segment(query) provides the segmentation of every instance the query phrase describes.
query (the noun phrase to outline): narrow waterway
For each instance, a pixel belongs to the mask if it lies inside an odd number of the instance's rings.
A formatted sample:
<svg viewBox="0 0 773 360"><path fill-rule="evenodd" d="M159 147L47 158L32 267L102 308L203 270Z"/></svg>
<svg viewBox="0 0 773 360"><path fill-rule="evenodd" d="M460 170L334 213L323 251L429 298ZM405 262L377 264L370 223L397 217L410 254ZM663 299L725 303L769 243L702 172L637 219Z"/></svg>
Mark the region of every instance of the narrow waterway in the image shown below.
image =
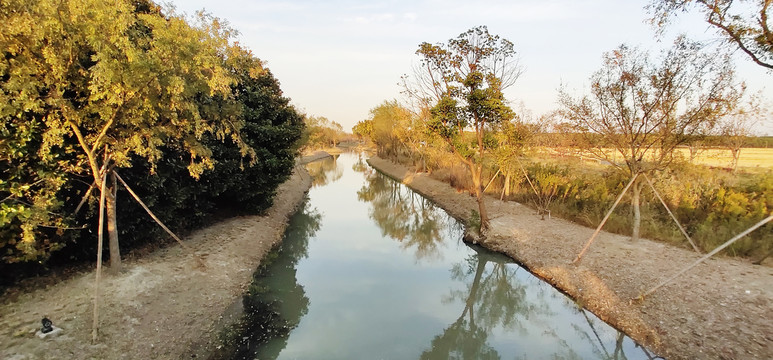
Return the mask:
<svg viewBox="0 0 773 360"><path fill-rule="evenodd" d="M315 180L304 207L292 218L281 246L264 260L243 300L245 311L242 326L226 334L233 344L225 358L244 359L646 359L652 356L626 336L579 307L570 299L504 256L464 244L462 225L426 199L372 169L356 154L344 154L339 157L309 164L309 169Z"/></svg>

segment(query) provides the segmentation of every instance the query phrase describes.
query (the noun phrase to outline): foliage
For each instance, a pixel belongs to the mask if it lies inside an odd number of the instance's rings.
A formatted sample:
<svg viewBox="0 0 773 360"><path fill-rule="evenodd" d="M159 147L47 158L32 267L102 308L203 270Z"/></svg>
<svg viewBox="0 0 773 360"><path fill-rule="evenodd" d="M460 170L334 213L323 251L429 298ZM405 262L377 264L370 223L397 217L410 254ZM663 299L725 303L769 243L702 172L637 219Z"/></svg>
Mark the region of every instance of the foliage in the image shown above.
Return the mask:
<svg viewBox="0 0 773 360"><path fill-rule="evenodd" d="M656 188L693 240L705 251L710 251L762 219L773 210L773 177L771 173L734 175L719 170L684 164L655 175L653 179ZM596 226L619 194L627 181L618 171L583 171L582 165L543 165L536 163L526 167L533 178L541 178L540 173L561 178L552 208L554 213L589 226ZM687 247L687 243L666 211L651 191L644 191L642 198L642 210L647 221L642 229L642 236ZM764 254L773 247L773 233L769 224L724 250L737 256L754 257ZM629 235L631 230L630 206L620 205L605 226L606 230ZM527 202L530 196L528 185L522 184L515 198Z"/></svg>
<svg viewBox="0 0 773 360"><path fill-rule="evenodd" d="M593 156L625 172L628 177L634 179L639 175L661 171L673 161L676 147L685 143L693 135L707 126L712 127L718 119L734 110L743 94L743 86L734 83L734 72L728 58L714 54L702 53L700 44L688 41L682 37L675 41L674 46L662 55L660 64L652 65L647 54L624 45L604 55L604 66L591 77L591 95L575 99L562 90L560 94L561 113L569 123L586 134L583 148ZM639 204L642 179L638 178L632 188L631 202L634 209L633 237L638 238L640 219ZM613 151L608 151L604 144L610 144ZM616 156L621 156L623 161L616 161Z"/></svg>
<svg viewBox="0 0 773 360"><path fill-rule="evenodd" d="M209 150L200 141L204 133L216 134L220 138L238 133L241 123L235 114L224 112L222 117L207 118L199 105L204 98L226 93L233 80L222 65L223 53L231 33L215 19L202 16L194 27L175 14L163 15L147 2L89 0L45 1L10 1L2 12L4 60L2 66L3 108L0 112L13 127L20 130L25 122L35 124L41 140L34 151L49 166L57 166L56 171L90 175L89 183L101 184L103 168L128 167L132 158L143 158L152 164L162 156L160 146L174 143L190 154L189 172L195 175L212 165ZM46 220L30 216L21 228L33 229ZM52 205L46 211L56 210L57 201L36 201ZM108 196L109 207L114 207L113 197ZM35 241L29 235L24 242ZM52 192L38 192L50 196Z"/></svg>
<svg viewBox="0 0 773 360"><path fill-rule="evenodd" d="M352 129L352 133L360 139L368 139L372 136L373 130L372 122L369 118L358 122Z"/></svg>
<svg viewBox="0 0 773 360"><path fill-rule="evenodd" d="M572 185L570 182L569 172L568 168L546 163L534 163L525 168L528 175L523 182L528 183L528 186L522 183L521 186L527 189L533 191L532 201L536 206L538 212L544 221L546 212L550 216L550 204L558 197L565 197L572 191Z"/></svg>
<svg viewBox="0 0 773 360"><path fill-rule="evenodd" d="M646 53L622 45L617 49L604 55L604 66L591 77L591 95L575 99L562 90L560 96L561 114L570 123L587 134L585 145L594 156L626 171L630 177L638 173L661 170L673 160L673 149L685 142L687 136L694 134L705 124L714 124L718 119L734 110L743 92L734 81L734 74L727 58L712 54L701 53L699 45L680 37L669 52L664 53L660 64L652 65ZM622 163L616 162L613 154L603 150L609 145L624 158Z"/></svg>
<svg viewBox="0 0 773 360"><path fill-rule="evenodd" d="M697 11L704 17L706 22L717 30L727 43L738 47L757 64L769 69L773 69L773 32L771 32L770 17L771 1L734 0L652 0L648 8L652 16L651 22L662 29L680 12Z"/></svg>
<svg viewBox="0 0 773 360"><path fill-rule="evenodd" d="M342 126L338 123L321 116L307 116L304 118L305 128L302 138L302 142L305 148L309 149L329 147L336 147L343 138L345 134Z"/></svg>
<svg viewBox="0 0 773 360"><path fill-rule="evenodd" d="M421 132L417 127L417 122L414 115L406 108L399 104L396 100L386 101L370 110L370 118L360 122L355 128L359 131L365 133L369 140L375 145L378 156L385 158L397 159L400 155L407 153L411 153L414 147L410 146L419 142L421 136Z"/></svg>
<svg viewBox="0 0 773 360"><path fill-rule="evenodd" d="M472 191L478 200L481 223L481 230L484 234L488 228L488 217L482 197L482 163L486 153L494 145L487 135L497 124L511 120L514 116L512 109L506 104L502 90L513 84L522 71L514 59L515 52L512 42L490 34L484 25L469 30L443 44L421 43L416 53L421 56L421 67L417 69L415 83L410 85L404 76L405 91L420 103L422 109L428 111L425 126L431 133L444 141L448 150L456 155L469 169L473 183ZM468 128L475 136L475 141L468 142L464 133Z"/></svg>
<svg viewBox="0 0 773 360"><path fill-rule="evenodd" d="M0 11L4 57L0 64L0 117L4 118L0 128L0 169L3 175L0 184L0 248L3 263L43 261L53 254L53 264L94 257L97 210L94 192L84 208L76 214L75 209L92 183L99 181L102 168L122 168L119 173L158 216L175 231L187 231L210 220L225 209L239 213L260 213L270 206L276 187L290 175L304 124L302 118L283 95L275 78L253 54L229 43L231 31L217 20L202 14L193 26L175 14L162 14L156 5L147 1L117 2L86 0L57 1L5 1ZM137 246L163 234L127 193L121 189L117 199L119 231L124 245ZM4 275L14 278L8 265L2 265Z"/></svg>

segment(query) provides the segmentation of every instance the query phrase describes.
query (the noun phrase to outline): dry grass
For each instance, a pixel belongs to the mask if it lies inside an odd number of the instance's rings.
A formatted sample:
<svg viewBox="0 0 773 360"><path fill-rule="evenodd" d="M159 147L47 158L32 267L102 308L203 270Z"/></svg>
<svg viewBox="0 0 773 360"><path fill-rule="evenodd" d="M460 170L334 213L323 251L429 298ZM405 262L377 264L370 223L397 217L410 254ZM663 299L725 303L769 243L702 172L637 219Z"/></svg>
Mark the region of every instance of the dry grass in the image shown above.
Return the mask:
<svg viewBox="0 0 773 360"><path fill-rule="evenodd" d="M773 168L773 148L743 148L740 154L738 167L742 168ZM727 149L712 148L699 152L694 162L697 164L719 167L730 167L732 160L731 152ZM686 149L679 149L685 158L689 158L689 151Z"/></svg>
<svg viewBox="0 0 773 360"><path fill-rule="evenodd" d="M773 148L742 148L739 160L738 167L748 170L752 170L757 169L761 170L773 168ZM726 168L731 167L732 161L731 150L722 148L707 148L699 152L693 162L695 165L704 165L713 167ZM570 156L593 162L599 162L586 152L577 149L555 148L545 149L546 153L560 154L566 156ZM688 148L677 148L677 157L688 160L690 156ZM614 152L610 148L609 153Z"/></svg>

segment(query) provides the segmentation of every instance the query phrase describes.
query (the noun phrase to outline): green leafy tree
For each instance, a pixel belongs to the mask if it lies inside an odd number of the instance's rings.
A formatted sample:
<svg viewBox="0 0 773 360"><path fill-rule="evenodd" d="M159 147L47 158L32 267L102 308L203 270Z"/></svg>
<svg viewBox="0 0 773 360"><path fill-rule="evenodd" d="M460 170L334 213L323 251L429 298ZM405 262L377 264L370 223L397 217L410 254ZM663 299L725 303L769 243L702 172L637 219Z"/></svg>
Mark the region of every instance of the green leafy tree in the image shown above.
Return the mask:
<svg viewBox="0 0 773 360"><path fill-rule="evenodd" d="M653 0L647 7L652 15L651 22L662 29L680 12L696 11L702 15L707 23L717 30L727 43L735 45L759 65L769 69L773 69L773 32L771 31L770 14L773 2L767 0Z"/></svg>
<svg viewBox="0 0 773 360"><path fill-rule="evenodd" d="M92 0L43 1L20 0L3 2L1 14L4 58L2 69L2 115L18 130L27 122L39 128L41 141L37 151L39 158L75 174L89 174L87 182L106 192L111 264L114 269L121 268L116 228L115 181L102 182L103 177L114 168L130 166L135 156L153 164L161 158L163 145L177 147L189 153L188 171L195 176L213 165L211 151L200 141L207 132L221 138L230 137L239 143L238 132L242 125L237 113L224 112L215 117L207 117L201 105L208 97L229 96L234 77L223 67L223 57L232 33L216 19L201 15L193 26L175 14L163 14L150 2ZM40 219L28 216L23 228L34 228L41 225ZM56 159L62 152L70 157Z"/></svg>
<svg viewBox="0 0 773 360"><path fill-rule="evenodd" d="M402 152L404 146L403 142L404 138L401 136L409 126L411 118L410 112L399 104L395 99L391 101L386 101L370 110L370 118L368 122L371 126L370 138L376 147L378 155L382 157L396 157Z"/></svg>
<svg viewBox="0 0 773 360"><path fill-rule="evenodd" d="M495 144L490 135L498 123L511 120L515 115L506 103L502 91L513 84L522 71L516 60L513 43L498 36L489 34L487 27L481 26L469 30L443 44L421 43L416 53L421 57L421 65L416 70L415 79L411 85L404 76L405 92L418 101L421 107L429 110L426 127L428 131L444 140L449 149L469 170L473 183L471 191L476 195L481 219L481 234L485 234L490 225L483 197L482 177L484 156Z"/></svg>
<svg viewBox="0 0 773 360"><path fill-rule="evenodd" d="M665 169L674 160L674 149L706 126L713 127L717 120L734 109L743 93L743 86L734 82L734 71L728 58L715 53L702 53L700 45L680 37L671 49L664 53L659 64L652 64L647 53L622 45L617 49L605 54L603 67L592 76L590 94L576 99L562 90L560 94L561 114L570 124L583 131L584 141L581 146L594 157L625 173L630 178L638 177L632 188L631 204L633 209L633 239L638 238L641 220L640 205L640 194L645 180L637 175L648 174Z"/></svg>
<svg viewBox="0 0 773 360"><path fill-rule="evenodd" d="M214 194L200 194L204 196L216 196L219 207L232 207L240 212L259 213L270 207L277 188L282 183L289 177L295 164L295 158L299 149L299 143L304 127L303 117L289 103L289 99L283 96L278 82L267 68L248 51L234 47L229 57L231 72L237 75L237 82L232 89L233 99L239 107L240 119L244 124L240 132L244 145L248 146L252 155L247 158L243 148L238 141L233 140L224 142L212 135L208 135L205 144L213 150L213 158L216 162L213 170L202 174L201 181L210 185L203 190ZM226 101L225 106L229 105L231 101Z"/></svg>

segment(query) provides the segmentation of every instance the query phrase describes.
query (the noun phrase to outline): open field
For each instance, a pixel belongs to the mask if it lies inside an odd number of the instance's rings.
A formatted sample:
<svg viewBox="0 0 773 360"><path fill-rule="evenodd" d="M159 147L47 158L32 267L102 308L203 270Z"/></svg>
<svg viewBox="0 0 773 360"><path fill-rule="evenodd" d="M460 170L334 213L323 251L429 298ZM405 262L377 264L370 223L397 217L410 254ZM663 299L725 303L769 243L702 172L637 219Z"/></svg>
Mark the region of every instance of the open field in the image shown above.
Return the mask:
<svg viewBox="0 0 773 360"><path fill-rule="evenodd" d="M773 148L742 148L739 159L739 168L773 168ZM727 149L721 149L713 148L700 151L695 159L695 163L705 165L717 167L730 167L732 160L731 152ZM681 152L685 159L689 159L689 151L686 149L677 149Z"/></svg>
<svg viewBox="0 0 773 360"><path fill-rule="evenodd" d="M769 169L773 168L773 148L742 148L740 154L738 167L749 170L758 169ZM697 165L704 165L714 167L727 168L731 167L732 161L731 150L722 148L709 148L699 151L693 163ZM550 148L545 150L550 153L572 156L596 162L597 160L588 153L578 149L558 148ZM688 148L679 148L677 156L687 161L690 156ZM621 159L620 154L612 159ZM610 154L613 150L608 149Z"/></svg>

